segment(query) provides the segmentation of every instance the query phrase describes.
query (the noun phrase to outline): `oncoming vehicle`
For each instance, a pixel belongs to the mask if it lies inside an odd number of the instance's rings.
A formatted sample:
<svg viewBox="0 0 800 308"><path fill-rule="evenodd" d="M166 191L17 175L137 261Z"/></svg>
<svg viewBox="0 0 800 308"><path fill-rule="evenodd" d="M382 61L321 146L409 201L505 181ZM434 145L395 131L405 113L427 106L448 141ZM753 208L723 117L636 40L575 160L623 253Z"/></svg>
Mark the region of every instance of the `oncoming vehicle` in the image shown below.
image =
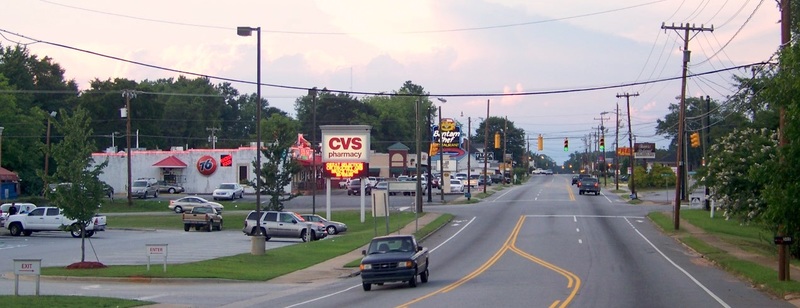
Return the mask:
<svg viewBox="0 0 800 308"><path fill-rule="evenodd" d="M390 235L373 238L367 249L362 251L363 257L360 264L363 290L370 291L373 284L381 285L387 282L406 282L412 288L417 286L417 275L422 283L428 282L429 274L428 249L418 245L413 235Z"/></svg>

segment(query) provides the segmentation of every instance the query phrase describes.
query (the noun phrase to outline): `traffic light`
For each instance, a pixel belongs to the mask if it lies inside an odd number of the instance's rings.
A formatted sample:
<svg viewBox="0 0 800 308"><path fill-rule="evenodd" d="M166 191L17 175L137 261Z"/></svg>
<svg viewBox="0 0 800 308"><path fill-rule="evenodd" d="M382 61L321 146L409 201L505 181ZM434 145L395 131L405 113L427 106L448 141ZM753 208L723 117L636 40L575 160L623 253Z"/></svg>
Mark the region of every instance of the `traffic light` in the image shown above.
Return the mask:
<svg viewBox="0 0 800 308"><path fill-rule="evenodd" d="M691 147L696 148L700 147L701 143L700 140L700 136L699 132L695 132L690 135Z"/></svg>
<svg viewBox="0 0 800 308"><path fill-rule="evenodd" d="M568 152L568 147L569 143L568 142L568 138L565 138L564 141L564 148L563 148L565 152Z"/></svg>
<svg viewBox="0 0 800 308"><path fill-rule="evenodd" d="M498 132L496 132L494 138L494 148L496 149L500 149L500 142L501 144L500 133Z"/></svg>
<svg viewBox="0 0 800 308"><path fill-rule="evenodd" d="M538 151L543 151L543 138L541 134L539 134L538 139Z"/></svg>
<svg viewBox="0 0 800 308"><path fill-rule="evenodd" d="M600 151L604 151L605 149L604 137L601 137L599 143L599 147Z"/></svg>

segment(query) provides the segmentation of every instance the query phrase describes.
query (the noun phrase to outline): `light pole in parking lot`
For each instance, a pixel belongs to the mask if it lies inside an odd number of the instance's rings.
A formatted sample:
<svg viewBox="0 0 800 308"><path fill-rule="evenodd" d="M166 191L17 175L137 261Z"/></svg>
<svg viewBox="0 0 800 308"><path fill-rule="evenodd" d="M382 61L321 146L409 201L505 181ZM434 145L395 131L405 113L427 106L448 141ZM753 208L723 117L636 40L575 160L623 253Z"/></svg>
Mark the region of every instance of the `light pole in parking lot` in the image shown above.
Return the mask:
<svg viewBox="0 0 800 308"><path fill-rule="evenodd" d="M265 252L265 235L261 233L261 182L261 144L262 140L261 123L261 114L262 112L261 99L261 36L260 27L243 27L237 27L238 36L251 36L254 30L257 35L257 88L256 117L257 140L256 149L256 165L255 169L256 177L256 218L256 234L251 237L251 254L256 255L263 255Z"/></svg>

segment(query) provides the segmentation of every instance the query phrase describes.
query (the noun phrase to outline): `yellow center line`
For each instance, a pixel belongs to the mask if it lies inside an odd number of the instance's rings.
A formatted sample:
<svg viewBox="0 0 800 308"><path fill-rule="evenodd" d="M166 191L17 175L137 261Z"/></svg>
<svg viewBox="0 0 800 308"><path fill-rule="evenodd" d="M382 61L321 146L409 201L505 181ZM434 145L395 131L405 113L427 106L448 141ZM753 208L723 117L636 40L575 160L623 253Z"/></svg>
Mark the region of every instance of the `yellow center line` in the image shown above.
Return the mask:
<svg viewBox="0 0 800 308"><path fill-rule="evenodd" d="M513 251L519 255L531 261L560 274L567 279L567 288L573 289L569 296L563 301L557 300L549 307L566 307L573 300L581 286L581 281L578 276L570 272L527 253L516 247L516 241L526 216L522 215L509 236L499 250L488 260L475 270L457 281L438 290L403 304L397 307L405 307L422 301L438 294L442 294L453 290L478 276L487 270L492 266L509 250ZM574 201L574 195L571 195Z"/></svg>
<svg viewBox="0 0 800 308"><path fill-rule="evenodd" d="M571 188L572 185L570 184L571 185L567 186L567 190L569 197L570 201L576 201L574 193Z"/></svg>

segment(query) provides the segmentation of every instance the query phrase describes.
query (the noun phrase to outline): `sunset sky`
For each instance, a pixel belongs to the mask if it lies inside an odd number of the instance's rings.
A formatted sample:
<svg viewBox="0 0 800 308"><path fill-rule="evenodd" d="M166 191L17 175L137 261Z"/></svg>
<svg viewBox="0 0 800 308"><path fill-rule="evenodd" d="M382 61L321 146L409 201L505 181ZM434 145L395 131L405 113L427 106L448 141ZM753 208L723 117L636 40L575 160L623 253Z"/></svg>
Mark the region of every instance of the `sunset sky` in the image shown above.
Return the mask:
<svg viewBox="0 0 800 308"><path fill-rule="evenodd" d="M736 92L731 75L752 76L751 68L728 69L772 59L780 44L780 14L775 1L673 0L542 1L520 0L452 1L183 1L6 0L0 13L0 45L28 44L31 54L50 57L66 70L66 76L85 90L92 79L124 78L138 80L177 77L176 73L99 56L95 53L211 77L212 83L222 83L217 77L254 82L256 78L256 37L237 37L236 26L262 27L262 83L281 86L264 86L261 91L271 105L293 114L295 98L306 95L305 89L314 87L371 94L398 90L407 79L423 87L446 116L466 124L467 118L485 117L488 99L492 116L506 116L531 137L533 150L538 133L546 137L544 153L560 163L568 158L560 145L565 137L570 138L570 152L585 150L581 138L595 131L602 113L606 111L607 147L613 147L615 109L618 103L626 120L625 100L615 97L623 93L640 93L631 99L632 128L638 142L656 142L661 149L669 142L654 132L656 119L663 118L680 93L680 79L632 86L626 84L681 77L683 33L661 29L662 23L714 27L714 31L691 33L689 48L691 52L690 74L721 71L689 79L687 96L708 96L724 104L728 96ZM255 93L255 85L232 82L242 93ZM443 97L448 101L442 104L434 97ZM527 95L487 96L506 93ZM627 125L621 139L627 141Z"/></svg>

